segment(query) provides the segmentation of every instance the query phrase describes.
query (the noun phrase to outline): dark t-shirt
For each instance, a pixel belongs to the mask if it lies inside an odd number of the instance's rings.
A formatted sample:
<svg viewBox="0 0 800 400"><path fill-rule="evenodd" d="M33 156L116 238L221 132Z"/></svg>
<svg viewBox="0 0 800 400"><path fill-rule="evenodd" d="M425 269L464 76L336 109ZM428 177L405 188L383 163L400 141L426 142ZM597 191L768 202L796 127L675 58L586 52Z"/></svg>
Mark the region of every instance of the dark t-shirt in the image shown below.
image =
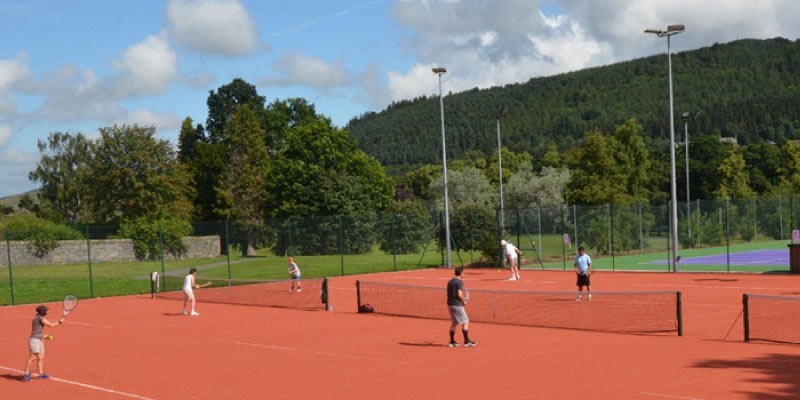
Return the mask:
<svg viewBox="0 0 800 400"><path fill-rule="evenodd" d="M457 306L463 306L463 302L459 299L458 295L458 291L461 290L463 291L463 281L458 278L453 278L448 282L447 287L447 304Z"/></svg>

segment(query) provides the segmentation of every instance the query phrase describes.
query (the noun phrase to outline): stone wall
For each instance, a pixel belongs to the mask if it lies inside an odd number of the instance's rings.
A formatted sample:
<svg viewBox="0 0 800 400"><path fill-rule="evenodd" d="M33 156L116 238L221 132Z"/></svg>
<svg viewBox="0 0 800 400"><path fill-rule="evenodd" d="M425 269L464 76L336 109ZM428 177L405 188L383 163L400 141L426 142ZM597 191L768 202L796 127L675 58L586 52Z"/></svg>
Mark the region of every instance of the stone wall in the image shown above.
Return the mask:
<svg viewBox="0 0 800 400"><path fill-rule="evenodd" d="M88 263L88 256L90 248L92 263L107 262L123 262L140 261L136 258L133 241L129 239L109 239L107 240L93 240L89 243L85 240L69 240L61 241L58 247L41 257L37 256L33 247L26 241L10 241L12 265L79 264ZM220 236L214 235L212 236L184 237L182 240L187 252L180 259L209 258L215 258L221 255ZM0 242L0 265L8 266L8 242ZM165 259L172 260L179 258L170 254L165 254Z"/></svg>

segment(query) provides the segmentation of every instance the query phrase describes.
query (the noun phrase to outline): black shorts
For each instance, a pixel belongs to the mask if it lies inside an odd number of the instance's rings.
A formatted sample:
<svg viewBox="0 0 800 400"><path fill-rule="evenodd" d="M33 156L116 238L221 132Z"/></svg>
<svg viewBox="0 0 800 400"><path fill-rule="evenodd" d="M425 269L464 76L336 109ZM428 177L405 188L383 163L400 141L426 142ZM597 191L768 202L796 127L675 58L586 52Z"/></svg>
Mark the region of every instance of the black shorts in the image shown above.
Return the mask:
<svg viewBox="0 0 800 400"><path fill-rule="evenodd" d="M579 287L584 286L590 286L590 276L587 274L577 274L577 281L576 285Z"/></svg>

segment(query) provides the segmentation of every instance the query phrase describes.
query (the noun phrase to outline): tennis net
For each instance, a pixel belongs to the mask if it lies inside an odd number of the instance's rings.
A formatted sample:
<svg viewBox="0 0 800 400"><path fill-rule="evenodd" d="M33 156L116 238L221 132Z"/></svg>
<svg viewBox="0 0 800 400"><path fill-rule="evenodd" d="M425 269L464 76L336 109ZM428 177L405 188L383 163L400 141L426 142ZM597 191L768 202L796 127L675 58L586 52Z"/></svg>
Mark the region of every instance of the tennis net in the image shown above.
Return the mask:
<svg viewBox="0 0 800 400"><path fill-rule="evenodd" d="M291 291L292 285L292 280L261 280L239 279L209 279L197 277L196 282L199 286L210 282L210 286L194 290L198 302L255 306L277 307L308 310L330 310L328 286L327 278L315 279L302 279L302 291ZM182 290L175 290L159 292L156 287L153 292L153 297L184 301L184 295ZM167 275L162 282L166 288L178 288L182 287L184 276Z"/></svg>
<svg viewBox="0 0 800 400"><path fill-rule="evenodd" d="M744 341L754 341L752 340L785 343L800 343L800 332L796 328L794 321L800 320L800 297L781 296L773 295L743 294Z"/></svg>
<svg viewBox="0 0 800 400"><path fill-rule="evenodd" d="M584 295L583 301L576 301L576 292L550 292L468 289L469 299L466 308L470 321L499 324L570 329L631 334L656 334L677 332L680 337L683 331L682 322L681 291L637 292L593 292L592 302ZM433 287L377 282L357 281L357 293L359 306L367 304L377 313L400 316L449 320L450 316L446 304L446 289L442 287Z"/></svg>

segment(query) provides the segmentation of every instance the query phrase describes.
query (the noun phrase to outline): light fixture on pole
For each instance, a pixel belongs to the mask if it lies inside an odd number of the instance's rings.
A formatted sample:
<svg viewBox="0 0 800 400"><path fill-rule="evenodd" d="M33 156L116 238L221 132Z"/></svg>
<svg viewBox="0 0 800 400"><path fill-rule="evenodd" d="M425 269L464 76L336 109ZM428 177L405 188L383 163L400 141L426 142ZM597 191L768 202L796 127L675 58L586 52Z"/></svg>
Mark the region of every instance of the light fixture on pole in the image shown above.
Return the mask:
<svg viewBox="0 0 800 400"><path fill-rule="evenodd" d="M445 131L444 112L441 76L447 72L445 68L439 67L432 68L432 72L438 75L440 106L441 133L442 139L442 152L443 174L444 200L444 206L446 253L446 268L452 267L450 230L449 217L449 208L448 191L447 172L446 149Z"/></svg>
<svg viewBox="0 0 800 400"><path fill-rule="evenodd" d="M685 26L680 23L675 25L669 25L666 30L650 29L645 30L644 32L667 38L668 69L669 77L669 102L670 124L670 182L671 186L670 203L670 235L672 254L673 272L679 272L679 254L677 224L677 191L676 178L675 155L675 141L674 122L673 99L672 71L671 62L671 36L677 34L684 32Z"/></svg>
<svg viewBox="0 0 800 400"><path fill-rule="evenodd" d="M685 153L685 163L686 185L687 230L688 240L690 247L692 246L691 215L690 181L689 164L689 145L688 122L696 119L699 114L700 113L684 112L681 118L684 123L685 133L684 137Z"/></svg>

